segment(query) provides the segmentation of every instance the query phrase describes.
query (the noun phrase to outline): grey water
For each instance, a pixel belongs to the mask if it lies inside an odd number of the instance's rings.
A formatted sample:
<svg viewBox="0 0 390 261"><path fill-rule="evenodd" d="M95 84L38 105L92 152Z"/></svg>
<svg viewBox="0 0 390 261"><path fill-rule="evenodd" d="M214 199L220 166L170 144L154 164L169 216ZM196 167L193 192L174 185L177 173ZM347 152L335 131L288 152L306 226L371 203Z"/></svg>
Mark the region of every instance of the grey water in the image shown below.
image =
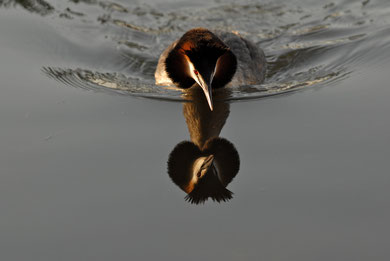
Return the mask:
<svg viewBox="0 0 390 261"><path fill-rule="evenodd" d="M0 0L0 260L184 260L390 260L390 170L390 101L389 71L390 65L390 4L387 0L281 1L175 1L149 0L145 1L51 0ZM191 138L183 110L192 97L177 89L154 85L154 70L159 56L165 47L189 29L200 26L217 30L236 31L262 48L267 56L267 76L263 85L234 87L219 101L228 106L228 116L219 136L233 143L240 157L240 170L227 188L234 193L231 201L218 203L210 200L198 206L184 200L186 193L173 183L167 173L167 160L174 146Z"/></svg>

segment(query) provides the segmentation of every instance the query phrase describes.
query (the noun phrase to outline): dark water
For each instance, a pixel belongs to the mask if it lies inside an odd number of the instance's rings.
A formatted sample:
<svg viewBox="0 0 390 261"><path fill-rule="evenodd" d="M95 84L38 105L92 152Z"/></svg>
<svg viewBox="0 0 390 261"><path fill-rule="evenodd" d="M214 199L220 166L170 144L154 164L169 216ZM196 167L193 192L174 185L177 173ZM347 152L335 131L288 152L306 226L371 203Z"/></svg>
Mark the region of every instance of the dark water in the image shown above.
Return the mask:
<svg viewBox="0 0 390 261"><path fill-rule="evenodd" d="M390 152L389 89L390 43L390 4L387 0L262 2L250 1L191 1L187 2L143 1L21 1L0 1L0 260L197 260L389 260L390 180L388 162ZM234 194L230 201L218 204L209 200L203 205L192 205L184 200L185 193L173 184L167 173L167 158L178 142L191 139L185 116L192 103L167 102L189 100L193 97L175 89L154 86L154 72L158 56L165 47L187 30L196 26L237 31L263 48L269 61L266 82L258 86L233 87L228 94L219 95L226 123L219 135L234 144L240 159L240 170L228 187Z"/></svg>

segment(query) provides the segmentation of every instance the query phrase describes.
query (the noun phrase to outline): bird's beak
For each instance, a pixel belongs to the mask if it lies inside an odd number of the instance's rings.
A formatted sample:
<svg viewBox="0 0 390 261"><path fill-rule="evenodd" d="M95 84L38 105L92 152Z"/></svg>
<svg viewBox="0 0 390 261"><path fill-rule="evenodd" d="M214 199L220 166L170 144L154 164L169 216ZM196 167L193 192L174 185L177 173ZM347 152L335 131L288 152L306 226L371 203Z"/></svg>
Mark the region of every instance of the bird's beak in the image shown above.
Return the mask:
<svg viewBox="0 0 390 261"><path fill-rule="evenodd" d="M212 112L213 110L212 93L211 83L212 79L210 76L208 77L199 77L199 84L204 92L205 95L209 106Z"/></svg>
<svg viewBox="0 0 390 261"><path fill-rule="evenodd" d="M213 111L212 92L211 84L214 76L215 68L215 64L213 69L212 65L208 65L210 64L205 65L200 68L195 69L195 67L188 57L189 56L185 56L187 60L189 68L190 73L192 77L198 84L202 89L206 97L209 106L212 112Z"/></svg>

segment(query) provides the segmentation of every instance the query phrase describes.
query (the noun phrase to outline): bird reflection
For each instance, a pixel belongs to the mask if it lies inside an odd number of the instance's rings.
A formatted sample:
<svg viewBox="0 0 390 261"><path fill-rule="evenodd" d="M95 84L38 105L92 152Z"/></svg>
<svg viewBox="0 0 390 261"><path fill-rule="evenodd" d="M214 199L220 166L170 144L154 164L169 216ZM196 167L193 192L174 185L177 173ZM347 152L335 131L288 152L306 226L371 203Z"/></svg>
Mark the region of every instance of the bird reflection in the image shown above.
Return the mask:
<svg viewBox="0 0 390 261"><path fill-rule="evenodd" d="M200 88L190 88L186 94L187 98L193 102L183 103L183 112L190 135L191 141L185 141L178 143L170 154L168 161L168 174L174 183L187 193L185 200L191 203L198 204L203 203L210 198L214 201L220 202L231 200L233 193L226 188L238 173L240 164L239 155L233 144L227 140L219 137L221 131L229 114L229 104L222 99L229 94L227 89L222 89L214 93L214 111L210 110L206 99Z"/></svg>

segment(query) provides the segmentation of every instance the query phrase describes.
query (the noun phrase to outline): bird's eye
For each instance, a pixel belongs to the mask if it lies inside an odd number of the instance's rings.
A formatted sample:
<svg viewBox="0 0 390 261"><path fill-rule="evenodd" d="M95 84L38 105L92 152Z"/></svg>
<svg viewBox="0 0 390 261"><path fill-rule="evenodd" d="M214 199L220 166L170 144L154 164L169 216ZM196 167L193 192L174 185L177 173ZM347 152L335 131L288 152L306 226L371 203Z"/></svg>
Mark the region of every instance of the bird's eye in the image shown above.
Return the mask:
<svg viewBox="0 0 390 261"><path fill-rule="evenodd" d="M198 75L198 71L196 70L194 70L195 75Z"/></svg>
<svg viewBox="0 0 390 261"><path fill-rule="evenodd" d="M200 178L201 176L201 172L200 170L197 174L197 177Z"/></svg>

